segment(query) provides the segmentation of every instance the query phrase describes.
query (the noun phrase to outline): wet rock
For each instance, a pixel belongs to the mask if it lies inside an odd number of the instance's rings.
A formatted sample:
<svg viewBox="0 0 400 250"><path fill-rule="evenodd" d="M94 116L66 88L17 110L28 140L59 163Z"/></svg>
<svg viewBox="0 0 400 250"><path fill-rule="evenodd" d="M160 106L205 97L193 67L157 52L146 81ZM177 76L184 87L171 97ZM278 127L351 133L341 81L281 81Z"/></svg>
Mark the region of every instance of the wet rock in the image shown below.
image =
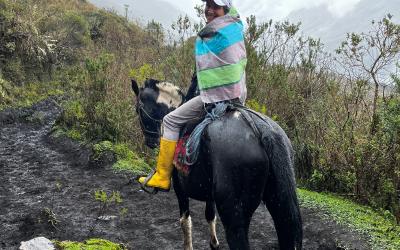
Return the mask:
<svg viewBox="0 0 400 250"><path fill-rule="evenodd" d="M108 221L113 220L118 218L118 216L112 215L102 215L104 216L99 216L98 219L102 221Z"/></svg>
<svg viewBox="0 0 400 250"><path fill-rule="evenodd" d="M48 239L44 237L38 237L31 240L23 242L21 242L20 250L54 250L55 248L52 242Z"/></svg>

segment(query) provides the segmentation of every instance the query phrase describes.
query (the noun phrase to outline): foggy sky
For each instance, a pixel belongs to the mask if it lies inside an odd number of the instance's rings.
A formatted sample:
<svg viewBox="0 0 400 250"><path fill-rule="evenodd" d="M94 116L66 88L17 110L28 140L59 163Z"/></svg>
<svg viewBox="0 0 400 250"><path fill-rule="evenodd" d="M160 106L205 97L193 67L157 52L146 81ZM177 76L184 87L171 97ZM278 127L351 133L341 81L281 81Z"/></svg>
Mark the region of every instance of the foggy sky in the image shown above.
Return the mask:
<svg viewBox="0 0 400 250"><path fill-rule="evenodd" d="M245 0L247 1L239 0L233 0L233 4L237 7L242 16L246 17L254 14L258 20L268 20L270 19L279 20L283 19L292 12L304 8L310 8L322 5L326 5L328 10L335 16L340 17L344 15L349 11L351 11L360 0L300 0ZM202 4L202 0L162 0L172 4L183 10L193 17L195 17L195 13L193 9L196 4Z"/></svg>

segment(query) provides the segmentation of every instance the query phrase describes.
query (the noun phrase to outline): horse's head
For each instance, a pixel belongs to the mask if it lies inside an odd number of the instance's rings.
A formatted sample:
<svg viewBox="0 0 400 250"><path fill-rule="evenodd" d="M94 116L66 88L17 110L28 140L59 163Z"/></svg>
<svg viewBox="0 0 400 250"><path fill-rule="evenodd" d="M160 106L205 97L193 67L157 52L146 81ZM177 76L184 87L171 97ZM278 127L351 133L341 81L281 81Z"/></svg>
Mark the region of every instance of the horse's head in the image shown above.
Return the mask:
<svg viewBox="0 0 400 250"><path fill-rule="evenodd" d="M161 126L163 117L168 113L175 109L180 105L181 105L184 99L184 95L178 87L168 82L162 82L152 79L147 79L145 82L144 87L139 87L135 80L131 80L132 84L132 89L136 95L136 111L139 117L140 125L145 137L145 144L152 149L158 146L161 133Z"/></svg>

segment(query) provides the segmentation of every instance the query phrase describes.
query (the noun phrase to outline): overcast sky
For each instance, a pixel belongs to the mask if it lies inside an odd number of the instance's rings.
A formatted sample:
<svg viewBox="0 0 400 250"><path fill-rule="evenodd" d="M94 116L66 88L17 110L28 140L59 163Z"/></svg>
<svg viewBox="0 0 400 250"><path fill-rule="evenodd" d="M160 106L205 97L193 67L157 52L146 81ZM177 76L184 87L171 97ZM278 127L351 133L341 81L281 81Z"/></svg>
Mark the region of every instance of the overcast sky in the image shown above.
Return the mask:
<svg viewBox="0 0 400 250"><path fill-rule="evenodd" d="M258 20L267 20L272 19L276 20L285 18L290 12L304 8L312 8L323 4L328 6L328 10L335 16L339 17L345 14L353 8L361 0L260 0L233 0L233 3L244 17L250 16L251 14L256 15ZM202 0L164 0L187 12L191 16L195 17L195 13L193 9L196 4L201 4Z"/></svg>

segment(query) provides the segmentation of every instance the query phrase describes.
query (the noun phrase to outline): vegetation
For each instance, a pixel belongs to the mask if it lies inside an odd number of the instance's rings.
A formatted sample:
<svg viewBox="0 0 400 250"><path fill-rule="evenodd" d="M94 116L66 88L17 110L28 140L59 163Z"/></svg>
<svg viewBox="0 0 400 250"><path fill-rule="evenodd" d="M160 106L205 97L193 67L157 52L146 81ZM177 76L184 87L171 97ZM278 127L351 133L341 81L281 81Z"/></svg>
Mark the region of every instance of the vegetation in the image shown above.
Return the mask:
<svg viewBox="0 0 400 250"><path fill-rule="evenodd" d="M331 194L326 193L322 194L301 189L298 189L301 205L305 207L317 209L323 212L320 214L325 214L328 220L334 219L338 223L353 229L368 237L373 249L400 249L400 226L396 224L396 220L392 214L388 211L382 212L377 212L366 206L359 205L347 199Z"/></svg>
<svg viewBox="0 0 400 250"><path fill-rule="evenodd" d="M95 229L97 225L100 220L107 220L109 216L106 215L107 212L110 212L111 209L117 209L118 205L119 207L123 201L121 196L119 192L117 191L112 191L111 195L106 193L108 192L101 190L96 190L94 194L95 202L96 200L99 204L96 219L90 229L92 233ZM122 216L123 215L127 212L126 208L122 208L119 214Z"/></svg>
<svg viewBox="0 0 400 250"><path fill-rule="evenodd" d="M103 141L93 146L94 152L94 159L98 159L107 152L110 152L116 155L117 160L113 165L113 169L117 171L125 171L131 174L143 174L149 172L151 169L149 165L145 161L129 148L128 144L114 144L109 141Z"/></svg>
<svg viewBox="0 0 400 250"><path fill-rule="evenodd" d="M23 86L14 86L9 82L1 78L0 79L0 110L4 109L11 106L16 107L27 107L33 104L43 100L50 96L55 96L65 94L63 89L58 82L48 82L42 83L38 82L32 83L28 83Z"/></svg>
<svg viewBox="0 0 400 250"><path fill-rule="evenodd" d="M388 210L400 220L399 194L400 190L399 139L398 123L400 94L396 89L398 78L394 65L400 60L400 26L392 22L389 14L380 21L372 23L371 31L366 34L350 34L337 51L335 57L324 52L321 42L312 38L305 38L298 34L300 28L299 24L269 22L257 24L254 17L248 18L247 49L249 58L248 77L249 95L252 99L251 106L257 101L260 106L265 105L268 115L275 118L285 129L292 141L296 151L296 175L301 186L318 191L330 191L347 195L362 203L372 205L374 208ZM393 71L391 80L387 80L391 70Z"/></svg>
<svg viewBox="0 0 400 250"><path fill-rule="evenodd" d="M248 58L247 78L249 101L249 106L272 117L285 129L292 141L296 152L296 174L300 185L311 190L333 192L346 195L358 202L392 214L400 222L400 84L398 72L400 57L400 25L393 22L390 15L372 23L370 32L359 34L354 33L347 35L334 56L324 52L323 44L317 39L305 37L300 34L301 25L287 22L259 22L253 17L247 18L246 43ZM130 169L135 172L146 171L149 167L141 158L152 159L153 155L143 146L142 135L133 106L134 95L130 92L129 76L134 77L140 81L150 76L175 83L184 88L189 84L194 67L193 48L195 31L204 24L194 24L187 18L181 16L173 26L175 39L169 39L168 34L159 23L151 22L144 28L112 13L97 9L85 1L74 0L40 1L27 0L23 1L0 0L0 97L0 107L14 104L27 105L50 94L66 93L70 98L63 104L64 112L56 124L72 137L90 142L100 151L105 147L115 153L118 160L114 169Z"/></svg>
<svg viewBox="0 0 400 250"><path fill-rule="evenodd" d="M90 239L83 242L83 243L79 242L65 241L59 242L61 241L55 241L54 244L55 242L56 249L63 250L123 250L127 249L126 247L121 244L117 244L103 239L99 239L93 238L95 239Z"/></svg>

